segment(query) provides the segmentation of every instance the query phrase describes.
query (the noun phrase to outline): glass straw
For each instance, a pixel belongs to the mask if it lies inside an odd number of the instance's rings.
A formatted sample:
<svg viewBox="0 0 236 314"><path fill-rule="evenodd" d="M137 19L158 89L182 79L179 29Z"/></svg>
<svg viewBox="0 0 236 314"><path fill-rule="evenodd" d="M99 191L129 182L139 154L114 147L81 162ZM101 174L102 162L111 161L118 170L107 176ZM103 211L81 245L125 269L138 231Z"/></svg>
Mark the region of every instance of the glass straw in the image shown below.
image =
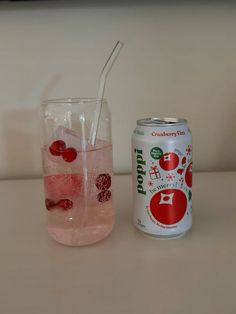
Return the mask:
<svg viewBox="0 0 236 314"><path fill-rule="evenodd" d="M94 120L92 124L89 140L89 144L95 145L99 121L101 110L102 102L105 88L106 80L107 77L120 51L123 46L123 43L119 41L118 40L107 60L101 72L99 83L98 97L97 98L98 100L96 105L95 112Z"/></svg>

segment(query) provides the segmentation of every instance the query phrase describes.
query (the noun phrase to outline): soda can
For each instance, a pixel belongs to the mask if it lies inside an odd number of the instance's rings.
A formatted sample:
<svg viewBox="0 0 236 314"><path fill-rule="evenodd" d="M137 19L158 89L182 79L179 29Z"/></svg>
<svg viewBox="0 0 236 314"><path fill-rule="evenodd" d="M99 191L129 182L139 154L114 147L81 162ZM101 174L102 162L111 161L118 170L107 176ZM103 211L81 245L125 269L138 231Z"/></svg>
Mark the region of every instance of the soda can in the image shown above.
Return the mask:
<svg viewBox="0 0 236 314"><path fill-rule="evenodd" d="M146 118L137 121L137 126L134 131L132 137L132 164L134 220L134 224L138 229L151 236L161 238L176 238L184 235L192 227L192 139L191 132L187 124L187 120L180 118Z"/></svg>

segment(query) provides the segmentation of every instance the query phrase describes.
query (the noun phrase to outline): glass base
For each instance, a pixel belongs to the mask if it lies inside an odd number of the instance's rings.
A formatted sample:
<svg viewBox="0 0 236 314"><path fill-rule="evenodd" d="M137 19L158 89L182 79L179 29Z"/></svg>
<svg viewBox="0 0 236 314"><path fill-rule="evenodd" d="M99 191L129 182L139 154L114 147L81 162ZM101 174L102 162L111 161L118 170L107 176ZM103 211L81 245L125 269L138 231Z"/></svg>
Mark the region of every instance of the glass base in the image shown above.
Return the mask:
<svg viewBox="0 0 236 314"><path fill-rule="evenodd" d="M112 231L113 229L113 225L108 225L110 226L106 226L106 228L102 227L87 227L79 229L66 229L52 228L48 228L48 232L51 237L53 239L61 244L69 246L82 246L91 245L100 241L107 237Z"/></svg>

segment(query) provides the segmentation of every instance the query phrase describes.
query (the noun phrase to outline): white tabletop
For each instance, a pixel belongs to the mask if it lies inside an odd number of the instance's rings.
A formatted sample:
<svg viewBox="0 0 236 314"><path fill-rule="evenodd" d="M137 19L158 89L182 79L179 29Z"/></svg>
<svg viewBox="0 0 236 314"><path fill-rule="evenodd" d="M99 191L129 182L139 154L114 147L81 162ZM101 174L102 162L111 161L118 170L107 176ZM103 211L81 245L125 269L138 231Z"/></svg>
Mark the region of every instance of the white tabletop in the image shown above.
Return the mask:
<svg viewBox="0 0 236 314"><path fill-rule="evenodd" d="M154 240L144 236L133 227L131 221L132 213L131 180L131 176L115 176L115 190L117 217L115 229L110 237L95 245L87 247L73 248L59 245L48 237L45 226L45 213L42 180L12 180L0 182L0 246L1 250L0 287L0 314L78 314L119 314L124 313L133 314L200 314L236 314L236 209L235 203L236 193L236 173L202 173L194 176L193 206L194 216L193 228L185 237L175 240Z"/></svg>

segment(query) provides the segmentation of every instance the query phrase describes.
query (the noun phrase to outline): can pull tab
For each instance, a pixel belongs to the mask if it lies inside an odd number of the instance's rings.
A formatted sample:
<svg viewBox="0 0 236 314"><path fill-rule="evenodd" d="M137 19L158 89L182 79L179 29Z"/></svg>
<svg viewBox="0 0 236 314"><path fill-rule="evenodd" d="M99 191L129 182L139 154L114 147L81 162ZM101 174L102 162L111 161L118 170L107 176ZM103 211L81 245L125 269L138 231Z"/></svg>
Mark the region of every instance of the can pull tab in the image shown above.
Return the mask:
<svg viewBox="0 0 236 314"><path fill-rule="evenodd" d="M180 125L185 124L188 122L184 119L180 118L147 118L145 119L141 119L137 121L138 125L154 126L167 125L165 126L172 125Z"/></svg>

